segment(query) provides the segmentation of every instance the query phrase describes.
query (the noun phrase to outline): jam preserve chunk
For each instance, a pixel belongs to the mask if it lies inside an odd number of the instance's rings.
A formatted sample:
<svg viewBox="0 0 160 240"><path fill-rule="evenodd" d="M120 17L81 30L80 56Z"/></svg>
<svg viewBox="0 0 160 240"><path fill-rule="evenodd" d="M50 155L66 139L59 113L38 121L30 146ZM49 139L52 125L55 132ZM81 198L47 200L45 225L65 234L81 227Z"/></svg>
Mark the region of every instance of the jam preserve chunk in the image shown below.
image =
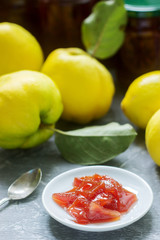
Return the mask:
<svg viewBox="0 0 160 240"><path fill-rule="evenodd" d="M92 176L87 176L79 178L75 178L73 184L73 188L67 192L61 193L55 193L51 196L55 202L62 207L74 218L76 223L83 224L93 223L100 222L105 222L119 220L122 213L126 213L137 200L137 198L135 194L123 188L122 185L112 178L108 176L104 175L103 176L96 174Z"/></svg>

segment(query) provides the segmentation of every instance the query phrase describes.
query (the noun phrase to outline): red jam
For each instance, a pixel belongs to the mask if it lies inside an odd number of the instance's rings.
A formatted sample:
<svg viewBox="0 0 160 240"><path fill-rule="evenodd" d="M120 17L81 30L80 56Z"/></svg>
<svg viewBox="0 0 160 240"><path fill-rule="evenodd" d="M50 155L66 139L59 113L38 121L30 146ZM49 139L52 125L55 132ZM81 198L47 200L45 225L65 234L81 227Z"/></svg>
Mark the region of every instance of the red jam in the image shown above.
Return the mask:
<svg viewBox="0 0 160 240"><path fill-rule="evenodd" d="M112 178L105 175L101 176L97 174L92 175L94 176L87 176L79 178L74 178L73 188L67 192L61 193L55 193L51 196L55 202L62 207L74 218L76 223L83 224L94 223L107 222L112 221L119 220L122 213L126 213L130 208L137 200L137 198L135 194L123 188L121 184L120 184Z"/></svg>

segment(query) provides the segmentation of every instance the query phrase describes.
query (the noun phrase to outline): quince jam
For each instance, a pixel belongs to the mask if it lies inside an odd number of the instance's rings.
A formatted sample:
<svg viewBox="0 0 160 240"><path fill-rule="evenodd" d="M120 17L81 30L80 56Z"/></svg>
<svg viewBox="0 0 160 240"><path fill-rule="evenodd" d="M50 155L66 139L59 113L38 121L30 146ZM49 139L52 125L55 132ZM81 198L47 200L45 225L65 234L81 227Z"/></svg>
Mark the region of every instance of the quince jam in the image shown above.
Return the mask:
<svg viewBox="0 0 160 240"><path fill-rule="evenodd" d="M62 193L55 193L51 196L55 202L62 207L74 218L76 223L83 224L96 223L114 221L120 219L122 213L126 213L137 200L137 198L135 194L129 191L122 187L122 185L112 178L108 176L104 175L103 176L96 174L92 176L87 176L79 178L76 177L74 180L72 189L66 192Z"/></svg>

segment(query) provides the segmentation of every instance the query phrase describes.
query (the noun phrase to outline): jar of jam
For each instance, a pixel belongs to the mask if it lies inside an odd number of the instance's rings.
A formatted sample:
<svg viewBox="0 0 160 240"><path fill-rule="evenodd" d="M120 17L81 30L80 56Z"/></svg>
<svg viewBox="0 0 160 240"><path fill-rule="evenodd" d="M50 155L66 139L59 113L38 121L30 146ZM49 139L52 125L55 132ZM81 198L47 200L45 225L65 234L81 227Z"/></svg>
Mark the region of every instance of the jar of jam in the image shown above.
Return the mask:
<svg viewBox="0 0 160 240"><path fill-rule="evenodd" d="M52 50L56 48L63 47L83 47L81 40L81 26L82 22L91 12L93 6L99 0L38 0L38 7L40 19L39 23L41 27L42 39L41 38L42 44L44 49L47 54Z"/></svg>
<svg viewBox="0 0 160 240"><path fill-rule="evenodd" d="M95 3L100 0L33 0L2 0L2 3L0 7L0 21L8 21L16 23L21 25L31 32L37 39L40 43L46 56L53 50L56 48L65 47L83 47L81 40L81 25L83 20L88 17Z"/></svg>
<svg viewBox="0 0 160 240"><path fill-rule="evenodd" d="M124 43L120 51L120 58L122 65L123 71L127 71L129 75L133 78L137 77L142 74L150 71L160 69L160 0L125 0L125 7L127 11L128 15L128 24L126 30L126 34ZM131 81L132 79L128 79Z"/></svg>

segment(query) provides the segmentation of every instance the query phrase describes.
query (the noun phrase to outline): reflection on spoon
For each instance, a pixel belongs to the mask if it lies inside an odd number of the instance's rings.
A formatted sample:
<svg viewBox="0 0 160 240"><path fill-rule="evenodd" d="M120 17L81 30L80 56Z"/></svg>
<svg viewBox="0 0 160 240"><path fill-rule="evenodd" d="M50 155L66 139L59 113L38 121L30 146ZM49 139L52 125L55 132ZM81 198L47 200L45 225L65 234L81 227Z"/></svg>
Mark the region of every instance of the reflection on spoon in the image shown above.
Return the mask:
<svg viewBox="0 0 160 240"><path fill-rule="evenodd" d="M21 175L18 179L14 181L8 189L8 197L4 198L5 199L0 200L0 206L6 202L10 200L18 200L26 198L28 196L36 189L40 182L42 177L42 172L40 168L36 168L38 169L33 169Z"/></svg>

